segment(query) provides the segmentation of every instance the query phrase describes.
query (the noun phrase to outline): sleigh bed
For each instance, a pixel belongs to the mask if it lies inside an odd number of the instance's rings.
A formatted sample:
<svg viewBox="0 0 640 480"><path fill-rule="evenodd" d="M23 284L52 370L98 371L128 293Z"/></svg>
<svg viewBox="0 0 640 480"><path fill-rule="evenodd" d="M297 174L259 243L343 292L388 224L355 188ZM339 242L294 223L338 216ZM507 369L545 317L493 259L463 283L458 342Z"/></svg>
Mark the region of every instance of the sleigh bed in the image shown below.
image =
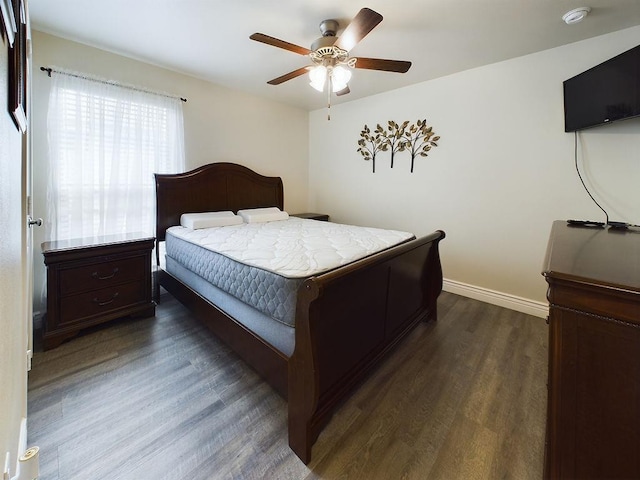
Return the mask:
<svg viewBox="0 0 640 480"><path fill-rule="evenodd" d="M156 271L156 284L163 287L185 305L216 335L231 347L288 401L289 446L306 465L311 459L311 447L335 410L378 361L421 321L437 320L437 297L443 287L438 245L445 235L441 230L421 238L414 238L346 265L301 280L294 297L294 315L291 348L278 347L256 328L252 327L261 316L237 299L227 299L238 308L226 309L226 301L209 300L211 287L201 278L179 265L168 271L157 252L158 265L164 265ZM183 213L230 211L274 206L283 209L283 184L281 178L263 176L243 166L229 163L213 163L182 174L155 174L157 204L156 243L165 241L169 227L180 225L180 218Z"/></svg>

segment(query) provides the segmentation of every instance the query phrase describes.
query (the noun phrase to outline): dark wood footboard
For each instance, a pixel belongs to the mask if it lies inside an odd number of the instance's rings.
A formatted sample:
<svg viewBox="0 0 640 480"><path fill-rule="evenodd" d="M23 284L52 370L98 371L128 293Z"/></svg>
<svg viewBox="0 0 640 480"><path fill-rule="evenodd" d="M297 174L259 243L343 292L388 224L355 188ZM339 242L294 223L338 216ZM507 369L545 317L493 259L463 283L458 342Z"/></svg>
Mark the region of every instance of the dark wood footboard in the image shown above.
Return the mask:
<svg viewBox="0 0 640 480"><path fill-rule="evenodd" d="M438 231L428 236L414 240L328 273L308 279L301 287L298 293L296 323L296 346L288 366L289 445L305 464L311 460L311 448L321 430L337 407L380 359L404 337L420 320L437 319L437 299L442 289L442 273L438 245L445 236L444 232Z"/></svg>

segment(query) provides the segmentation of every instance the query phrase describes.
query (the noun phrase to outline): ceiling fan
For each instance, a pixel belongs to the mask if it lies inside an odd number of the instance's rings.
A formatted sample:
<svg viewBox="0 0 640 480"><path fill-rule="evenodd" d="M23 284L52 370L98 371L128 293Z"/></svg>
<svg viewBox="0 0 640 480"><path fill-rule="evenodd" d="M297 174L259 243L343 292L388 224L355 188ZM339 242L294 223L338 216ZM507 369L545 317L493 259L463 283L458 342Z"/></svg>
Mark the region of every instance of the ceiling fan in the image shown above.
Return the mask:
<svg viewBox="0 0 640 480"><path fill-rule="evenodd" d="M411 66L411 62L405 61L358 57L350 57L348 52L382 21L382 15L368 8L362 8L338 38L336 35L339 25L337 21L331 19L322 21L320 25L321 37L314 41L309 49L260 33L251 34L250 39L307 56L311 59L313 63L266 82L272 85L278 85L309 72L310 85L321 92L327 84L328 97L333 91L337 95L343 95L350 92L348 84L351 77L351 69L356 68L402 73L407 72Z"/></svg>

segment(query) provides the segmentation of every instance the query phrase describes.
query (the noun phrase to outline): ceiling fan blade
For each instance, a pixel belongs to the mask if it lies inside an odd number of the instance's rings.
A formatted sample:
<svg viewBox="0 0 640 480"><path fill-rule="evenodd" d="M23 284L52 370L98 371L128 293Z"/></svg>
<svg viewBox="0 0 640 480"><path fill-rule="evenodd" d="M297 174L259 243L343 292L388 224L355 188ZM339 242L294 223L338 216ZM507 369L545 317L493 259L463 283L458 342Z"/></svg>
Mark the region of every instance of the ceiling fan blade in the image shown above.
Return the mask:
<svg viewBox="0 0 640 480"><path fill-rule="evenodd" d="M292 79L302 75L308 72L309 67L305 66L281 76L271 80L266 83L273 85L278 85Z"/></svg>
<svg viewBox="0 0 640 480"><path fill-rule="evenodd" d="M408 61L391 60L371 58L358 57L354 68L377 70L379 70L400 73L406 73L412 65L412 63Z"/></svg>
<svg viewBox="0 0 640 480"><path fill-rule="evenodd" d="M335 92L336 96L340 96L345 95L351 92L350 91L348 84L345 88L339 91Z"/></svg>
<svg viewBox="0 0 640 480"><path fill-rule="evenodd" d="M336 41L334 45L348 52L381 22L383 18L380 14L368 8L362 8Z"/></svg>
<svg viewBox="0 0 640 480"><path fill-rule="evenodd" d="M249 38L256 41L297 53L301 55L308 55L311 51L311 50L264 34L260 33L253 33Z"/></svg>

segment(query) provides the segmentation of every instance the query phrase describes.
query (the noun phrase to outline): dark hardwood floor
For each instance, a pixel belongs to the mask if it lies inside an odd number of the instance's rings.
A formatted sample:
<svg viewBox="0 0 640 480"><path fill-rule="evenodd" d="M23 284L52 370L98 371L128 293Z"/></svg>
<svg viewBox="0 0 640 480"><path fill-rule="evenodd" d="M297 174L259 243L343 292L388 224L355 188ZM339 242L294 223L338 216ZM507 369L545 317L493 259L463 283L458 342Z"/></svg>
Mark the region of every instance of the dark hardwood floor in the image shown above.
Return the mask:
<svg viewBox="0 0 640 480"><path fill-rule="evenodd" d="M330 421L313 448L313 461L305 467L287 446L286 403L241 360L189 315L188 311L169 295L164 294L155 318L118 321L98 328L49 351L35 353L29 379L28 444L40 446L40 480L283 479L541 479L542 475L546 404L547 328L544 320L444 292L439 299L439 322L420 325L359 388Z"/></svg>

